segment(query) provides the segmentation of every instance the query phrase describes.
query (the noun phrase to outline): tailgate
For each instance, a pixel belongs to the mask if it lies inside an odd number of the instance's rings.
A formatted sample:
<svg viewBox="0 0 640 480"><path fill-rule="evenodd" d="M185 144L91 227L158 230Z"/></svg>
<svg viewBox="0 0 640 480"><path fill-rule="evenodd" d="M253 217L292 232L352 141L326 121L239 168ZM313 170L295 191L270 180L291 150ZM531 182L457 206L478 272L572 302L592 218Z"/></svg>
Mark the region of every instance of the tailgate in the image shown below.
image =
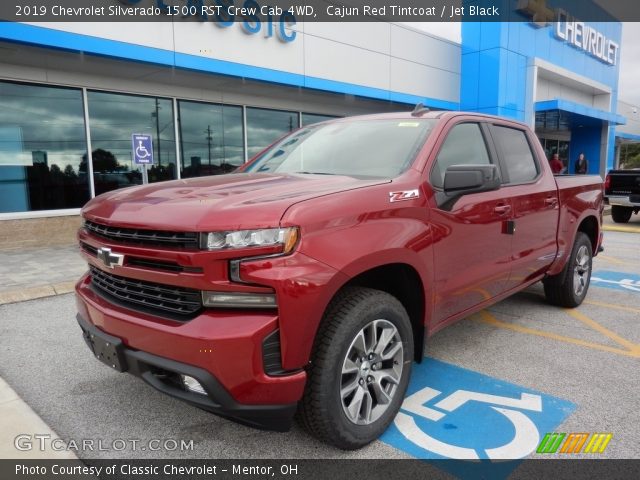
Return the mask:
<svg viewBox="0 0 640 480"><path fill-rule="evenodd" d="M618 170L609 172L609 176L610 182L609 187L605 193L608 195L636 195L640 194L640 170Z"/></svg>

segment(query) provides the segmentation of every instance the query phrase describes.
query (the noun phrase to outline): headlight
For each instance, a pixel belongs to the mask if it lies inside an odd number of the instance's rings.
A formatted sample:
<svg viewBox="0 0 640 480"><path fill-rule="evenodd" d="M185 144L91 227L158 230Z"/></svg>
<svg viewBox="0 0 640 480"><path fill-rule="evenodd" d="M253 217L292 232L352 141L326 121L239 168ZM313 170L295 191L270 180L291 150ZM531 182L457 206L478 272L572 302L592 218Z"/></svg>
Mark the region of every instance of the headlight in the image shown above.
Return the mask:
<svg viewBox="0 0 640 480"><path fill-rule="evenodd" d="M287 228L280 228L249 230L204 233L202 243L204 248L211 250L218 250L232 248L238 248L275 246L282 245L283 249L283 253L290 253L296 245L298 238L298 227L289 227Z"/></svg>

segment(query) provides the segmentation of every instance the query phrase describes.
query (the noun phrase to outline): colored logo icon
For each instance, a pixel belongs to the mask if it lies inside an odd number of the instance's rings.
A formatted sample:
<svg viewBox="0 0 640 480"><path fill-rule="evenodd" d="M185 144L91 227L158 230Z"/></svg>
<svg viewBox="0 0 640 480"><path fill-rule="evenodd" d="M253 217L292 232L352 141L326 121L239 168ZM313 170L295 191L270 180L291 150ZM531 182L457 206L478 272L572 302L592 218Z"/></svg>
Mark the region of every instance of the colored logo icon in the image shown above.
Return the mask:
<svg viewBox="0 0 640 480"><path fill-rule="evenodd" d="M539 454L552 454L559 453L566 454L589 453L602 453L604 452L613 436L612 433L568 433L546 433L536 451Z"/></svg>

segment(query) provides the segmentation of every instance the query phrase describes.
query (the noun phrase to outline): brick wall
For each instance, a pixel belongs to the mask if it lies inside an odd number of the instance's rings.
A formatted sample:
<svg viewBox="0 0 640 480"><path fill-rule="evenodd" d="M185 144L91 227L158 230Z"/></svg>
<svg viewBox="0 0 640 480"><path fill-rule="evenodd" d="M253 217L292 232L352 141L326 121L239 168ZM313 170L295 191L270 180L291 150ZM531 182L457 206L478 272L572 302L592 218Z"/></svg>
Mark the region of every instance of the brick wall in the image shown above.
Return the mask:
<svg viewBox="0 0 640 480"><path fill-rule="evenodd" d="M52 246L71 245L76 242L76 233L81 224L81 218L78 214L71 216L67 216L31 219L11 220L0 220L0 250L7 250L46 246Z"/></svg>

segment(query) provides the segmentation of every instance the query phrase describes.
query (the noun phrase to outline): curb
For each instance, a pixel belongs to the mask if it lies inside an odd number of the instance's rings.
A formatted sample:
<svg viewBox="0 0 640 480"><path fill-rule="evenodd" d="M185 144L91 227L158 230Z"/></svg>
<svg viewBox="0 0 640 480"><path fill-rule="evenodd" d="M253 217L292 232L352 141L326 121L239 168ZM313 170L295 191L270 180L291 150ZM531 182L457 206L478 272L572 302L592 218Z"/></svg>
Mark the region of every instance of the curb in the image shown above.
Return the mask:
<svg viewBox="0 0 640 480"><path fill-rule="evenodd" d="M50 448L52 440L60 438L19 396L0 376L0 459L53 459L57 460L66 459L74 460L78 458L73 451L65 449L61 450ZM25 435L24 445L31 444L31 450L21 450L15 447L15 438L20 435ZM42 450L38 439L34 435L45 435L47 440L45 445L46 449Z"/></svg>
<svg viewBox="0 0 640 480"><path fill-rule="evenodd" d="M602 227L603 231L613 231L617 232L636 233L640 233L640 227L631 227L619 226L609 225L605 225Z"/></svg>
<svg viewBox="0 0 640 480"><path fill-rule="evenodd" d="M0 292L0 305L15 303L30 300L65 294L73 293L76 281L72 280L70 281L66 281L23 289Z"/></svg>

